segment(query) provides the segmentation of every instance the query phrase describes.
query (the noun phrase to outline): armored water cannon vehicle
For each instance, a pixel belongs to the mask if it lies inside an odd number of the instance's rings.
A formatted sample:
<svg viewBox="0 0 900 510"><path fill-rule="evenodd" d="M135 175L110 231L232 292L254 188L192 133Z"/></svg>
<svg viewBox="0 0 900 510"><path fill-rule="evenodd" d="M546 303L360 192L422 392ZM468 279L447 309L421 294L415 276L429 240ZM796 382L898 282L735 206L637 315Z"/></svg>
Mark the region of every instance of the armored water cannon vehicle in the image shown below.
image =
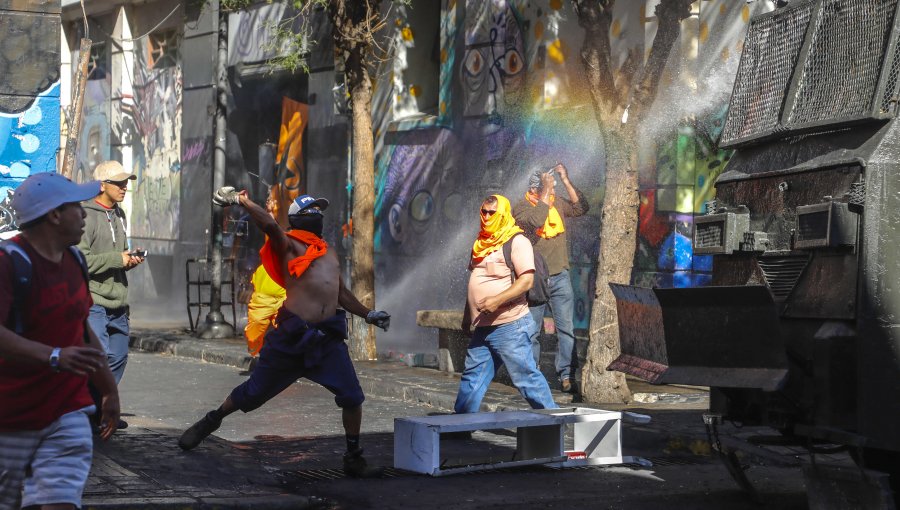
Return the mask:
<svg viewBox="0 0 900 510"><path fill-rule="evenodd" d="M694 222L693 253L713 256L713 282L703 288L651 289L615 284L622 354L609 368L656 382L710 386L709 426L723 421L770 426L811 449L827 444L848 449L862 467L890 472L895 489L900 462L900 200L900 122L897 117L900 94L900 18L897 0L797 0L751 20L719 146L736 150L716 183L716 198Z"/></svg>

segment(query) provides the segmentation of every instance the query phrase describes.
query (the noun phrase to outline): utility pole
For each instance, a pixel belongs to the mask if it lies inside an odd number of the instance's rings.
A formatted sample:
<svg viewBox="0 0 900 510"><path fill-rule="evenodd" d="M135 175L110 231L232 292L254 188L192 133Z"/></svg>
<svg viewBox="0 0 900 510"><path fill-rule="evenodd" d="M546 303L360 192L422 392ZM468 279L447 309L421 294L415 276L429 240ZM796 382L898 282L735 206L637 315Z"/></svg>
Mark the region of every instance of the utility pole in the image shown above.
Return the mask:
<svg viewBox="0 0 900 510"><path fill-rule="evenodd" d="M210 201L211 211L211 227L210 231L212 238L209 269L210 269L210 309L205 322L198 329L197 337L208 339L227 338L234 336L234 326L226 322L221 311L222 259L223 234L222 229L223 209ZM228 17L219 2L218 9L218 39L216 69L216 97L214 163L212 174L212 190L214 191L225 185L226 147L226 105L227 75L226 71L227 57Z"/></svg>
<svg viewBox="0 0 900 510"><path fill-rule="evenodd" d="M68 116L69 125L63 154L63 162L60 173L67 178L73 178L75 172L77 152L77 147L81 132L83 105L87 81L88 69L92 44L91 40L83 37L80 42L79 64L75 78L75 86L73 92L73 101L69 109Z"/></svg>

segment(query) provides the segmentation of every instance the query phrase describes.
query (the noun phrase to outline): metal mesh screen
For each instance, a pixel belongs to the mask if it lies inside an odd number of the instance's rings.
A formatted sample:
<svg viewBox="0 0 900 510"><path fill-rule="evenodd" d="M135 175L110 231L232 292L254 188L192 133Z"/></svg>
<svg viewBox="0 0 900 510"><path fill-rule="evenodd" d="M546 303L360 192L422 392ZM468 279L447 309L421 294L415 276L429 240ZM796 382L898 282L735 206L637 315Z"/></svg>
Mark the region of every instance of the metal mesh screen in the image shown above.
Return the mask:
<svg viewBox="0 0 900 510"><path fill-rule="evenodd" d="M900 74L900 52L895 49L893 55L891 66L885 81L885 85L881 105L881 112L885 114L892 114L896 112L898 99L897 95L898 77Z"/></svg>
<svg viewBox="0 0 900 510"><path fill-rule="evenodd" d="M803 214L798 215L798 224L797 241L827 241L828 231L829 210L816 212Z"/></svg>
<svg viewBox="0 0 900 510"><path fill-rule="evenodd" d="M700 248L718 248L724 246L724 235L725 221L719 222L697 223L695 241L695 247Z"/></svg>
<svg viewBox="0 0 900 510"><path fill-rule="evenodd" d="M793 8L786 8L771 16L756 19L752 21L745 43L721 139L721 145L726 146L742 139L760 136L772 131L778 123L784 98L811 16L814 3L806 3Z"/></svg>
<svg viewBox="0 0 900 510"><path fill-rule="evenodd" d="M881 109L880 98L876 98L878 83L898 0L824 0L817 14L807 57L798 81L793 104L785 123L788 128L823 121L835 121L872 115L874 105Z"/></svg>

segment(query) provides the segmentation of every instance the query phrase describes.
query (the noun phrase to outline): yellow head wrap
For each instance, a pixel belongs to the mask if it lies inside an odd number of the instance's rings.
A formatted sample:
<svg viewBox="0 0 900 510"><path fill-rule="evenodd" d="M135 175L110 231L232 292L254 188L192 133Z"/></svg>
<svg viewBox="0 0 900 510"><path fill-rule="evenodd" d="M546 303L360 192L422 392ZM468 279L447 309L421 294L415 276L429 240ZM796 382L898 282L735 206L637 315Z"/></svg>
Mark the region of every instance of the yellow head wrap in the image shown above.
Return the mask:
<svg viewBox="0 0 900 510"><path fill-rule="evenodd" d="M481 214L481 230L473 246L470 267L475 265L488 255L499 248L516 234L523 232L516 224L511 212L510 200L501 195L491 195L497 199L497 210L487 221Z"/></svg>
<svg viewBox="0 0 900 510"><path fill-rule="evenodd" d="M566 231L565 227L561 216L553 204L555 201L555 194L552 194L550 198L551 203L547 219L545 221L544 225L536 230L536 234L540 237L547 239L552 238ZM535 192L530 190L526 192L525 197L532 206L536 206L540 196Z"/></svg>

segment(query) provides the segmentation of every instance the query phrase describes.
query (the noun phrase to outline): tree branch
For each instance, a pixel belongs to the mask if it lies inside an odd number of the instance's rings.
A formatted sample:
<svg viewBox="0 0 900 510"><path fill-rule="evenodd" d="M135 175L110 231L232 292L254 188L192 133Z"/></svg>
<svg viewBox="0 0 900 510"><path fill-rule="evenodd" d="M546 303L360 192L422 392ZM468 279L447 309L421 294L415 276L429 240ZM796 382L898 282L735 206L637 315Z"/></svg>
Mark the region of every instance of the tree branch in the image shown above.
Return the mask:
<svg viewBox="0 0 900 510"><path fill-rule="evenodd" d="M689 17L691 13L691 4L696 0L662 0L656 7L657 31L653 41L648 59L641 77L637 80L633 89L632 102L637 118L652 105L657 95L660 80L665 69L672 48L680 35L681 21Z"/></svg>
<svg viewBox="0 0 900 510"><path fill-rule="evenodd" d="M597 92L594 96L594 100L603 111L613 112L622 102L621 95L615 84L612 67L611 48L609 36L612 19L612 10L616 0L573 0L573 4L578 20L579 25L585 30L585 36L581 50L581 56L587 72L588 80L592 90Z"/></svg>

